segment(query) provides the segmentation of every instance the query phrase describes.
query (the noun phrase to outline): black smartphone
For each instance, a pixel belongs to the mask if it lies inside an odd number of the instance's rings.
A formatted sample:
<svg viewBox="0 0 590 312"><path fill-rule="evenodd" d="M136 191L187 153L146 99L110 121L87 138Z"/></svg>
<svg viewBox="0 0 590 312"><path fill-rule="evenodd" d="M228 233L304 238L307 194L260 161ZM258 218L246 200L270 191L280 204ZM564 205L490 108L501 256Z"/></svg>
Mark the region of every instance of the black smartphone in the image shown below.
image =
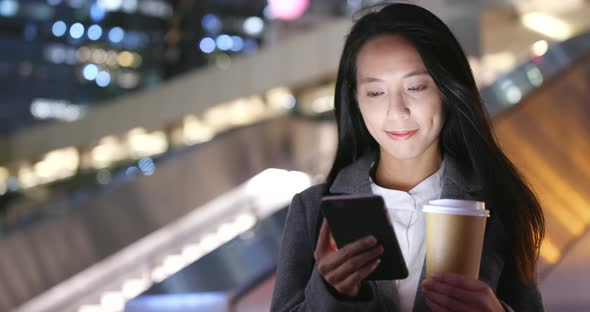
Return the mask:
<svg viewBox="0 0 590 312"><path fill-rule="evenodd" d="M350 243L372 234L384 248L380 264L366 279L371 280L396 280L408 278L408 270L396 237L394 229L389 220L382 196L370 194L351 194L349 195L336 195L323 197L321 203L321 210L326 219L337 246L341 248Z"/></svg>

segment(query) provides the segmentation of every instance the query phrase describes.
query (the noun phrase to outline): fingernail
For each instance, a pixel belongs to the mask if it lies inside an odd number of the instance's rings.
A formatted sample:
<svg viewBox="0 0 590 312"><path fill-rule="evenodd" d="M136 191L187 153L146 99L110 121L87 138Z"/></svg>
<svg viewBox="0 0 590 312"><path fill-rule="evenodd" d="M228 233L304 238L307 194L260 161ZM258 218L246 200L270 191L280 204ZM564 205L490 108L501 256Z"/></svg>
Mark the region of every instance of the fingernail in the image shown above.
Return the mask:
<svg viewBox="0 0 590 312"><path fill-rule="evenodd" d="M442 276L442 274L438 272L433 272L431 275L432 277L437 278L441 278Z"/></svg>
<svg viewBox="0 0 590 312"><path fill-rule="evenodd" d="M381 262L380 258L379 260L378 258L374 265L374 267L377 267Z"/></svg>
<svg viewBox="0 0 590 312"><path fill-rule="evenodd" d="M373 236L369 236L366 240L366 242L372 245L374 245L376 242L376 240Z"/></svg>

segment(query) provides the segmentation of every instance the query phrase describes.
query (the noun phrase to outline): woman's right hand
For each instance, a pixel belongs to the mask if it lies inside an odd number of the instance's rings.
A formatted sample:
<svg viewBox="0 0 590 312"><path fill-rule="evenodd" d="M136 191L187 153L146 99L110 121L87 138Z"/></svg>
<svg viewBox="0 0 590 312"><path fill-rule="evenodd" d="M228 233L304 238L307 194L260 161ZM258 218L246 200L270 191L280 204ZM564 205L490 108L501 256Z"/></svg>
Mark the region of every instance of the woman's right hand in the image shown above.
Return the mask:
<svg viewBox="0 0 590 312"><path fill-rule="evenodd" d="M380 262L379 256L383 253L383 247L377 244L376 238L372 236L365 237L349 244L338 250L334 250L330 243L333 239L327 223L324 217L314 255L317 265L317 269L324 280L341 294L353 297L358 295L362 281L376 269Z"/></svg>

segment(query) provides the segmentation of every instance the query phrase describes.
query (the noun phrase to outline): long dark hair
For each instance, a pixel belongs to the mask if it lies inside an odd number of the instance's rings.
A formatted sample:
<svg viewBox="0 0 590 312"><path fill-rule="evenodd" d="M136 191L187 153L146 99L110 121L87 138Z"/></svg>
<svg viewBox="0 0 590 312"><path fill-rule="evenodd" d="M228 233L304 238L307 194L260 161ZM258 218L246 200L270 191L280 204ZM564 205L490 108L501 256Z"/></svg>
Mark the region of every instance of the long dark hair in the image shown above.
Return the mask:
<svg viewBox="0 0 590 312"><path fill-rule="evenodd" d="M356 100L356 62L358 52L367 41L380 35L392 34L401 35L415 46L441 94L445 119L440 135L440 143L442 152L454 158L462 174L468 176L475 175L485 187L483 195L490 210L501 218L507 233L507 244L520 280L526 283L534 278L540 246L545 232L544 217L538 201L518 171L500 149L494 136L487 115L465 54L453 34L441 20L425 9L411 4L395 3L382 6L379 10L374 9L357 20L346 39L340 61L335 92L335 112L338 129L338 145L334 163L328 178L328 185L333 183L339 171L353 162L365 153L378 151L379 147L366 128Z"/></svg>

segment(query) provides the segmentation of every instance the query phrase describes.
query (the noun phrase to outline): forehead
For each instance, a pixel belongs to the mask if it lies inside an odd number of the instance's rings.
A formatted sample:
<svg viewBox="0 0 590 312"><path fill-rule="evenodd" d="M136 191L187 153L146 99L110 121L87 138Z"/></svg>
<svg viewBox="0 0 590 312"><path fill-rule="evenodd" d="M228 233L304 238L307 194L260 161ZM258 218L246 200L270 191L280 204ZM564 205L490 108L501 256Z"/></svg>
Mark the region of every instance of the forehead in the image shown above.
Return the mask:
<svg viewBox="0 0 590 312"><path fill-rule="evenodd" d="M406 39L399 35L382 35L366 42L361 48L357 57L356 63L357 67L357 75L361 74L397 71L406 71L424 68L423 62L418 52L412 44Z"/></svg>

